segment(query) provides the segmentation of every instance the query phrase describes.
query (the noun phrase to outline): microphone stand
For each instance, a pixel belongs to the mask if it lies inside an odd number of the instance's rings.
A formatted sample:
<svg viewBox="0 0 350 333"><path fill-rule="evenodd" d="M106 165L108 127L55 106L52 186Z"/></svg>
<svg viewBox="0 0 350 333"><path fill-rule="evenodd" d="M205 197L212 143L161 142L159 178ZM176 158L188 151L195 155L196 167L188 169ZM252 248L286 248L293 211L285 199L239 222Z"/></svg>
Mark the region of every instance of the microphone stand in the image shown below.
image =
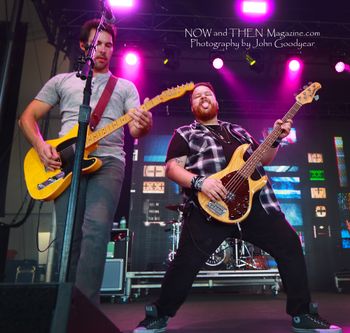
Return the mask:
<svg viewBox="0 0 350 333"><path fill-rule="evenodd" d="M67 306L67 299L71 300L73 292L73 283L67 281L71 246L75 220L78 196L80 182L81 170L85 147L87 130L90 119L91 109L90 104L91 92L91 86L94 64L93 60L96 49L99 34L107 22L106 13L107 9L104 9L99 25L96 30L94 37L85 55L79 61L79 68L77 74L82 80L86 80L83 97L83 101L79 108L78 125L78 133L76 141L76 146L70 191L68 202L67 210L61 255L60 264L58 289L56 301L56 308L51 325L50 333L66 333L70 311L70 306Z"/></svg>
<svg viewBox="0 0 350 333"><path fill-rule="evenodd" d="M103 13L93 39L87 50L86 54L80 58L78 63L79 67L77 72L77 76L86 81L83 97L83 101L79 108L78 125L78 132L76 142L74 162L72 172L72 178L68 202L61 254L57 297L56 302L56 308L51 325L50 333L65 333L67 329L70 307L67 307L66 300L72 298L73 288L73 284L67 281L71 246L75 220L78 196L80 182L81 170L85 147L87 130L90 119L91 109L90 105L91 93L92 93L91 86L94 64L93 60L96 49L98 38L100 33L108 21L106 17L107 10L104 6Z"/></svg>
<svg viewBox="0 0 350 333"><path fill-rule="evenodd" d="M63 241L60 265L59 282L66 282L68 275L68 265L75 219L78 195L80 182L81 170L85 147L87 130L90 119L91 109L90 104L91 92L91 86L94 64L93 60L99 35L103 28L106 21L105 16L102 14L99 25L96 30L94 37L88 48L86 55L79 60L79 67L77 72L77 76L86 81L83 97L83 102L80 106L79 110L78 125L78 133L76 141L76 146L73 169L72 170L72 179L70 189L70 193L68 201L67 212Z"/></svg>

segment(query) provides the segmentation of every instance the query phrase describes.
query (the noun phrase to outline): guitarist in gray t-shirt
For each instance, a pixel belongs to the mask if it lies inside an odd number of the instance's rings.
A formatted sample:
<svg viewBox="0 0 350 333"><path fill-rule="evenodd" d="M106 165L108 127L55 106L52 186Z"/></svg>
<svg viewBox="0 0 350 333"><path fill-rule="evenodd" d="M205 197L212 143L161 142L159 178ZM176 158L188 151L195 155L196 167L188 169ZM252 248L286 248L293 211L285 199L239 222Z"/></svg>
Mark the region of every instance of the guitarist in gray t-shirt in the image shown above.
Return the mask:
<svg viewBox="0 0 350 333"><path fill-rule="evenodd" d="M83 176L81 180L68 277L68 281L75 281L76 286L95 304L99 304L99 291L101 286L105 262L106 250L124 176L125 160L123 127L120 128L99 141L99 145L96 149L86 152L101 161L95 172ZM38 161L30 167L34 169L33 174L38 171L51 172L57 170L64 170L48 181L39 185L45 191L51 182L63 182L67 171L64 167L69 168L69 163L63 160L63 150L59 151L53 141L45 142L39 129L38 121L46 115L55 105L59 106L61 121L60 137L74 140L74 130L78 120L79 107L83 100L84 82L73 73L67 73L58 75L49 80L31 103L26 108L20 118L19 124L24 134L33 147ZM124 115L130 120L128 124L131 135L136 138L140 137L148 133L152 125L152 117L149 111L142 111L139 107L139 95L133 83L119 77L95 132ZM106 24L98 37L96 51L94 57L91 104L93 111L111 75L109 66L113 51L116 33L115 27ZM69 194L69 190L58 190L44 200L55 199L56 220L55 261L55 272L57 272L66 215L66 208ZM82 50L86 50L86 45L91 43L100 20L89 20L82 26L80 38L80 46Z"/></svg>

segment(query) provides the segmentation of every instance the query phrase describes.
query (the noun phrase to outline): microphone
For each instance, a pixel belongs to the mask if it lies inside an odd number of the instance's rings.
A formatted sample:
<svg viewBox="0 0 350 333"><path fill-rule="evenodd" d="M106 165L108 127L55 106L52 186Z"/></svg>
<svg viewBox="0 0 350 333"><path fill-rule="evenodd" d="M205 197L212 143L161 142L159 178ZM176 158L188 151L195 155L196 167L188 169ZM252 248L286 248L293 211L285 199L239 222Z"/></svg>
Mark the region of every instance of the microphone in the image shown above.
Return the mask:
<svg viewBox="0 0 350 333"><path fill-rule="evenodd" d="M112 25L116 24L116 19L110 6L107 2L106 0L101 0L100 3L100 5L102 9L102 15L104 19L105 23Z"/></svg>

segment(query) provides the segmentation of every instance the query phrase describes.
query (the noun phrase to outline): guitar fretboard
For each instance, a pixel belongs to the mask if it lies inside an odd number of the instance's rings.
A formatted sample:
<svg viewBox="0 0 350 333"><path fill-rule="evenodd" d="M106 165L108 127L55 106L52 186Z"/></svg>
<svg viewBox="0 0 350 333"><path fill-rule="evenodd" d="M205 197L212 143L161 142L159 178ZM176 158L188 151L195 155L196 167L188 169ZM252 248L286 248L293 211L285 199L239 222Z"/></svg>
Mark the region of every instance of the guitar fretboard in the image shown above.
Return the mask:
<svg viewBox="0 0 350 333"><path fill-rule="evenodd" d="M132 119L129 114L125 114L125 115L110 123L104 127L95 131L89 132L89 133L86 139L86 143L85 148L87 148L101 140L103 138L110 134L131 121ZM159 95L146 102L142 105L140 107L141 110L146 112L147 111L162 103L160 95Z"/></svg>
<svg viewBox="0 0 350 333"><path fill-rule="evenodd" d="M255 169L257 165L262 159L264 155L271 147L271 146L281 134L282 130L280 126L275 127L270 133L248 159L242 168L238 172L242 177L247 178L251 176ZM288 119L292 119L298 111L303 104L296 102L281 120L285 123Z"/></svg>

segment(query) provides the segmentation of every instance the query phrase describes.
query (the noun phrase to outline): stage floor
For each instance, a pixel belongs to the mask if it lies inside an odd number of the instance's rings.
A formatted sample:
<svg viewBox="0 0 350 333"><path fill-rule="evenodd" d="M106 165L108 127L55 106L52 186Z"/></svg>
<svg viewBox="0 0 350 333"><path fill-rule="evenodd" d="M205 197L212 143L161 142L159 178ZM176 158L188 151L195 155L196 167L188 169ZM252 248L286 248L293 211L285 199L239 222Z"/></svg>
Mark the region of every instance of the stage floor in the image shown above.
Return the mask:
<svg viewBox="0 0 350 333"><path fill-rule="evenodd" d="M174 318L170 319L167 332L202 333L236 332L243 333L284 333L291 332L291 319L285 312L285 295L282 293L277 296L266 294L245 294L233 292L224 292L216 289L211 291L204 291L194 290ZM102 310L122 332L129 333L144 317L144 304L153 300L157 296L154 290L152 295L140 298L127 304L119 304L101 303ZM322 293L313 293L313 301L319 303L319 309L320 315L329 321L342 327L344 333L350 333L350 294Z"/></svg>

